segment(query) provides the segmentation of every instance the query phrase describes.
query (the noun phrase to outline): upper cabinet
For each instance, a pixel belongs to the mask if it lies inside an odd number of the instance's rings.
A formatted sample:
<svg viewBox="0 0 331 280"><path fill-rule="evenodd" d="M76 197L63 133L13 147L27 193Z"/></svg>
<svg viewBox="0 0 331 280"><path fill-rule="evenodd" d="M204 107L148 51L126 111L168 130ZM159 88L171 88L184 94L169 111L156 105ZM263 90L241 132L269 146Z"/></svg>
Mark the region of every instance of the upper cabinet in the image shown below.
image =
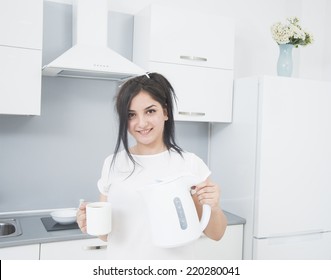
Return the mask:
<svg viewBox="0 0 331 280"><path fill-rule="evenodd" d="M1 0L0 5L0 45L37 49L42 49L42 24L43 6L42 4L43 0Z"/></svg>
<svg viewBox="0 0 331 280"><path fill-rule="evenodd" d="M1 0L0 5L0 75L1 79L0 88L0 114L35 115L40 115L41 88L42 44L43 0Z"/></svg>
<svg viewBox="0 0 331 280"><path fill-rule="evenodd" d="M175 119L186 121L231 122L232 116L233 65L234 51L234 38L235 28L233 19L222 17L217 15L153 4L135 15L134 29L133 61L150 72L158 72L166 76L174 87L178 100L177 110L175 110Z"/></svg>

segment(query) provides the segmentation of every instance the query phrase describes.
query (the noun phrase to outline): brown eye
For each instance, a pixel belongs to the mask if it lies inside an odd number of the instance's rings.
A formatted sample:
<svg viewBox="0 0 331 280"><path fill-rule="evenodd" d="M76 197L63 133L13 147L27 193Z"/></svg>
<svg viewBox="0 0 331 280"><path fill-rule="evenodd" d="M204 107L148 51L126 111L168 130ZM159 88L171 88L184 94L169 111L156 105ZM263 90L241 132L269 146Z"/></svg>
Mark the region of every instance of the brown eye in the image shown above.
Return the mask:
<svg viewBox="0 0 331 280"><path fill-rule="evenodd" d="M128 119L130 120L134 118L135 114L133 113L128 113Z"/></svg>
<svg viewBox="0 0 331 280"><path fill-rule="evenodd" d="M151 109L147 111L147 114L152 114L156 112L156 110L155 109Z"/></svg>

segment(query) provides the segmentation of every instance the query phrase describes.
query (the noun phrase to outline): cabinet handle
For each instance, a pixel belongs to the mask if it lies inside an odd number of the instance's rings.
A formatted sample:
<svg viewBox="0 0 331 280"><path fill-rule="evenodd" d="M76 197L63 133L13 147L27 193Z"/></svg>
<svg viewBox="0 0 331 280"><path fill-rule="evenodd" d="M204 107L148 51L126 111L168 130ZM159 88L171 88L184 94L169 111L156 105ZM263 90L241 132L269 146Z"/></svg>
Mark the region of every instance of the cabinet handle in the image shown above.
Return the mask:
<svg viewBox="0 0 331 280"><path fill-rule="evenodd" d="M192 116L205 116L205 113L201 112L187 112L179 111L178 113L179 115Z"/></svg>
<svg viewBox="0 0 331 280"><path fill-rule="evenodd" d="M182 55L181 54L180 59L190 60L197 61L207 61L207 58L202 57L190 56L186 56Z"/></svg>
<svg viewBox="0 0 331 280"><path fill-rule="evenodd" d="M97 245L95 246L85 246L84 245L83 250L87 251L92 250L103 250L107 248L107 245Z"/></svg>

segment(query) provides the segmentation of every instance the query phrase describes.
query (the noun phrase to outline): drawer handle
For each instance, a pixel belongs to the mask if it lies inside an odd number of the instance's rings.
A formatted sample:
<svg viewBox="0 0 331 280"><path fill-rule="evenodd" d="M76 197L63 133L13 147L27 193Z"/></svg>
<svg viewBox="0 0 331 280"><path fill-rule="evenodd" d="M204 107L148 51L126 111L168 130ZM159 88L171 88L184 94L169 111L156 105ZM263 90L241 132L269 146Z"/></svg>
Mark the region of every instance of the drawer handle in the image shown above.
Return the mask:
<svg viewBox="0 0 331 280"><path fill-rule="evenodd" d="M201 57L191 56L187 56L181 55L180 58L181 59L196 61L207 61L207 58Z"/></svg>
<svg viewBox="0 0 331 280"><path fill-rule="evenodd" d="M192 116L205 116L205 113L201 112L187 112L179 111L178 113L179 115Z"/></svg>
<svg viewBox="0 0 331 280"><path fill-rule="evenodd" d="M105 245L98 245L94 246L85 246L84 245L83 250L87 251L92 250L103 250L107 248L107 246Z"/></svg>

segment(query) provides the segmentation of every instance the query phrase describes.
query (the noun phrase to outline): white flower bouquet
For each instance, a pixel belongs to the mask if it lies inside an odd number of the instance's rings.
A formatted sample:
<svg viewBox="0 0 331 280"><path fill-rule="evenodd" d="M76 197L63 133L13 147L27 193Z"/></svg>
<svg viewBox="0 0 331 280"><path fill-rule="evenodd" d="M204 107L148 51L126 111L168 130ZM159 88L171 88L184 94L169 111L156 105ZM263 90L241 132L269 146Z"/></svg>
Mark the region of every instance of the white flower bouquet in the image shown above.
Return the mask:
<svg viewBox="0 0 331 280"><path fill-rule="evenodd" d="M291 44L295 46L296 48L300 45L305 46L309 44L313 43L313 38L312 34L302 29L302 28L299 24L299 19L296 17L291 17L286 19L286 23L284 23L278 22L272 25L271 30L273 39L279 44Z"/></svg>

